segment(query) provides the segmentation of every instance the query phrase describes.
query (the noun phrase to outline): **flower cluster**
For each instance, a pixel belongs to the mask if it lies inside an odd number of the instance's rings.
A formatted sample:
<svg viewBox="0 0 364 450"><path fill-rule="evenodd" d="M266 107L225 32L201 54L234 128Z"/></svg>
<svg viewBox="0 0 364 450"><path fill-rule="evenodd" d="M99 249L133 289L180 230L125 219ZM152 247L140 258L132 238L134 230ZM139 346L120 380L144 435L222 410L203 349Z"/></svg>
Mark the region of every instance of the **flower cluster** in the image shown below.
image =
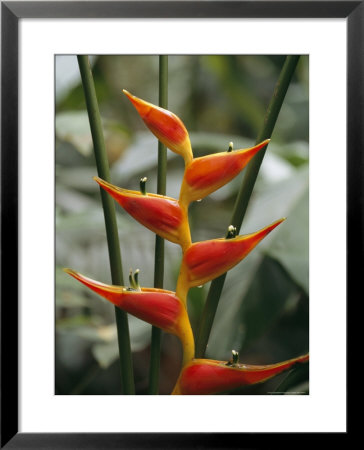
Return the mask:
<svg viewBox="0 0 364 450"><path fill-rule="evenodd" d="M67 273L121 309L169 333L176 335L182 343L183 353L182 369L172 394L213 394L241 386L264 381L293 366L308 359L308 355L275 364L263 366L253 366L239 363L237 352L233 351L232 361L218 361L207 359L195 359L195 344L186 305L189 288L202 285L221 275L232 268L244 258L275 228L283 222L284 218L278 220L260 230L248 235L237 235L235 227L230 226L225 237L199 242L192 243L188 215L189 203L204 198L236 177L254 156L269 143L268 139L251 148L234 150L231 142L227 151L194 158L188 132L181 120L173 113L138 98L124 90L125 94L134 106L145 124L166 147L184 158L185 168L179 198L175 199L165 196L146 192L146 177L140 180L140 191L122 189L95 176L95 181L107 192L137 221L161 237L179 245L182 250L182 261L175 292L153 288L140 288L138 280L138 271L129 275L130 287L107 285L86 277L70 269L64 269Z"/></svg>

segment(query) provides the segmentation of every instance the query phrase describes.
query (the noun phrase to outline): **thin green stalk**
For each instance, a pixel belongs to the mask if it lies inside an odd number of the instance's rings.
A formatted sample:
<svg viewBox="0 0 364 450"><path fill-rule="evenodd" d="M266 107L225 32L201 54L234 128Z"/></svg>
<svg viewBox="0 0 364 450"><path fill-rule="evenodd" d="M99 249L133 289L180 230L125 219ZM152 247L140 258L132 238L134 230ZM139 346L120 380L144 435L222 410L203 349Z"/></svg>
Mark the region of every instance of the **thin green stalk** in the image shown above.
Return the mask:
<svg viewBox="0 0 364 450"><path fill-rule="evenodd" d="M158 394L159 388L159 380L160 362L161 346L162 332L159 328L152 326L151 351L151 355L149 377L149 394L154 395ZM159 105L163 108L167 109L168 105L168 55L161 55L159 58ZM157 235L155 246L155 260L154 283L154 287L159 288L163 288L164 274L164 239ZM167 154L166 147L160 142L158 142L158 163L157 186L157 194L166 195L166 181L167 159Z"/></svg>
<svg viewBox="0 0 364 450"><path fill-rule="evenodd" d="M282 105L300 56L289 55L286 59L275 87L274 92L268 107L265 117L263 126L257 137L257 143L262 141L271 137L275 125ZM226 273L212 281L203 311L196 341L196 358L200 358L204 357L209 337L222 291L227 274ZM257 154L251 161L245 170L245 174L235 204L231 220L229 224L235 226L239 233L246 212L253 189L266 151L267 146Z"/></svg>
<svg viewBox="0 0 364 450"><path fill-rule="evenodd" d="M106 181L110 182L110 174L102 127L101 119L97 99L90 63L87 55L79 55L77 57L81 75L92 136L98 176ZM100 188L102 203L104 214L112 283L116 285L123 285L122 265L114 201L104 190ZM115 312L121 369L122 393L130 395L135 394L132 359L130 341L129 328L127 314L123 311L115 307Z"/></svg>

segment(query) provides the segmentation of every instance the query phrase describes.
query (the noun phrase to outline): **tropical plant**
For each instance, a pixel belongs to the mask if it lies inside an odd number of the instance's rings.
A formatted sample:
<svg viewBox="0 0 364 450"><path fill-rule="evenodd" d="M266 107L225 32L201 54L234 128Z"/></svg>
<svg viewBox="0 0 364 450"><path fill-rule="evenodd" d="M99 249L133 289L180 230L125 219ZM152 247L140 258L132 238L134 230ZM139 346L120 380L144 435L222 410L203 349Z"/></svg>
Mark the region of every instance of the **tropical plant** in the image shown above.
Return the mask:
<svg viewBox="0 0 364 450"><path fill-rule="evenodd" d="M124 91L146 125L160 141L158 164L158 194L149 193L147 189L147 177L140 178L140 191L120 188L110 183L110 177L101 122L91 70L87 57L78 57L88 111L99 177L93 177L101 188L109 250L113 285L109 285L91 279L71 269L64 269L73 277L115 305L124 394L134 393L134 384L128 326L127 313L153 325L152 344L152 358L149 393L158 393L158 378L160 346L160 329L177 336L182 344L183 353L181 369L172 394L212 394L262 382L290 369L300 367L293 373L301 373L308 360L307 354L278 363L265 365L241 364L237 350L232 350L232 357L229 361L210 360L204 356L227 272L241 261L273 230L283 222L283 218L250 234L238 235L257 176L286 92L298 61L298 57L287 57L266 115L264 127L259 134L257 144L250 148L235 150L231 141L224 151L198 157L194 156L189 135L184 124L177 116L166 109L166 82L167 57L160 57L160 106L156 106ZM139 287L139 270L129 273L129 287L125 286L122 275L121 260L114 206L111 197L136 220L156 234L155 277L153 288ZM236 177L247 166L246 173L234 209L230 224L224 237L196 242L192 242L189 209L191 203L203 199L224 186ZM179 273L174 291L163 289L164 249L163 238L181 246L182 255ZM166 147L183 157L185 165L178 199L165 196L166 162ZM212 281L197 331L193 332L188 304L188 293L192 289Z"/></svg>

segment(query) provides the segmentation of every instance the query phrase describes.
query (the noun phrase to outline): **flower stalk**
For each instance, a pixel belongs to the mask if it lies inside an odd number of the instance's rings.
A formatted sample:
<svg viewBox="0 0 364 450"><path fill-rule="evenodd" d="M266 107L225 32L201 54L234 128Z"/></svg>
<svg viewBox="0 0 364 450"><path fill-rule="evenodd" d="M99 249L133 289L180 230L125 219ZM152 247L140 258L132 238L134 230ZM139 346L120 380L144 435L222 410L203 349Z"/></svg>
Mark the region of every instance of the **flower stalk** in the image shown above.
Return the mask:
<svg viewBox="0 0 364 450"><path fill-rule="evenodd" d="M151 351L149 373L149 380L148 393L151 395L157 395L159 391L159 381L162 337L162 332L159 328L152 326L151 337ZM163 237L156 234L155 247L154 282L154 287L159 288L163 288L164 278L164 259L165 247ZM159 106L163 108L168 108L168 56L164 55L159 55ZM157 193L161 195L166 195L167 150L165 144L160 140L158 140L158 158L157 181ZM187 245L191 238L188 225L187 238L187 244L184 243L183 237L180 245ZM184 223L188 222L188 218Z"/></svg>
<svg viewBox="0 0 364 450"><path fill-rule="evenodd" d="M106 181L110 181L110 174L105 145L101 120L93 78L88 56L86 55L78 55L77 57L83 86L93 142L94 151L98 175ZM101 196L104 215L112 282L115 284L123 284L122 266L120 248L114 203L107 193L101 190ZM121 369L122 385L123 393L130 395L135 393L128 319L126 314L115 307L115 313Z"/></svg>

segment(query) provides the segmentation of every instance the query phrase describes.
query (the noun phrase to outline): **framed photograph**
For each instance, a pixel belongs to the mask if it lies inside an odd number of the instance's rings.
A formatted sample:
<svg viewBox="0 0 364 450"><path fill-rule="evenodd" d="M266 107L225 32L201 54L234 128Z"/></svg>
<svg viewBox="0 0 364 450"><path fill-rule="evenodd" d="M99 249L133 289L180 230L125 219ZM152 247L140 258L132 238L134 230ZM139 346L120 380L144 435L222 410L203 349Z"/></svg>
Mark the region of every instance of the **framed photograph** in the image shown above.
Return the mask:
<svg viewBox="0 0 364 450"><path fill-rule="evenodd" d="M108 2L2 2L2 68L1 227L2 231L1 366L1 448L123 448L160 447L201 448L253 446L287 433L340 433L347 437L347 301L352 296L362 267L362 169L363 29L364 7L362 2L263 1Z"/></svg>

